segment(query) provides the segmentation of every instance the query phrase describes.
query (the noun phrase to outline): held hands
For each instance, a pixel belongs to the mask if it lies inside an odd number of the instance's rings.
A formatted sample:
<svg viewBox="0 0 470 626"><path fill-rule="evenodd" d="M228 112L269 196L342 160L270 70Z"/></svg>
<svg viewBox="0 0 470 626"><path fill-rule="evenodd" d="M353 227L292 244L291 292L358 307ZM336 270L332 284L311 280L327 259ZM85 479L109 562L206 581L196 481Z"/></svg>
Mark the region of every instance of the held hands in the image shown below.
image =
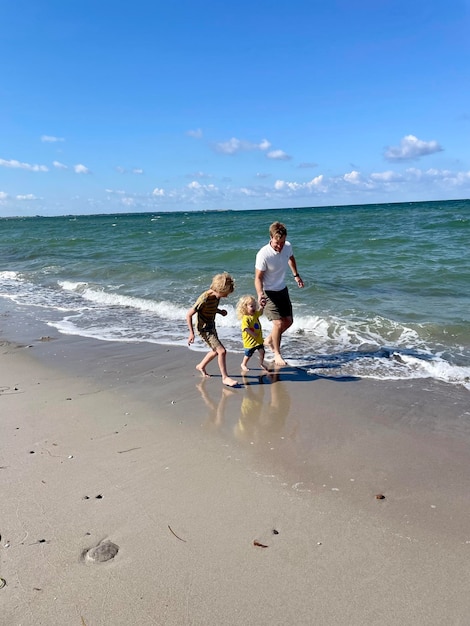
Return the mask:
<svg viewBox="0 0 470 626"><path fill-rule="evenodd" d="M222 309L218 309L217 312L218 313L223 316L226 316L228 312L227 311L227 310Z"/></svg>

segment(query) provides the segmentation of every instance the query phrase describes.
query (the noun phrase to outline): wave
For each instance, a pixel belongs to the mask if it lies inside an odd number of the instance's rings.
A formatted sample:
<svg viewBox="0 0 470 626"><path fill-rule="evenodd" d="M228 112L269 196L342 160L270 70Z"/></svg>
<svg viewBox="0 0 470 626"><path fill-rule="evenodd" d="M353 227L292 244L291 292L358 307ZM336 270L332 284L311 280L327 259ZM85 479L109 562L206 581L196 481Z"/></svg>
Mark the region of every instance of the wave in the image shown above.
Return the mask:
<svg viewBox="0 0 470 626"><path fill-rule="evenodd" d="M97 289L84 282L59 281L59 285L66 291L74 292L81 295L84 300L103 306L104 308L113 307L131 308L138 311L154 313L163 318L174 320L179 319L186 314L186 310L168 301L158 301L115 293L110 293L102 289Z"/></svg>
<svg viewBox="0 0 470 626"><path fill-rule="evenodd" d="M363 352L359 351L334 354L321 354L311 358L307 364L301 360L297 360L292 363L303 368L311 375L328 378L364 378L384 381L397 380L431 379L453 385L461 386L470 391L470 367L453 364L439 356L428 352L409 351L380 349L375 352Z"/></svg>

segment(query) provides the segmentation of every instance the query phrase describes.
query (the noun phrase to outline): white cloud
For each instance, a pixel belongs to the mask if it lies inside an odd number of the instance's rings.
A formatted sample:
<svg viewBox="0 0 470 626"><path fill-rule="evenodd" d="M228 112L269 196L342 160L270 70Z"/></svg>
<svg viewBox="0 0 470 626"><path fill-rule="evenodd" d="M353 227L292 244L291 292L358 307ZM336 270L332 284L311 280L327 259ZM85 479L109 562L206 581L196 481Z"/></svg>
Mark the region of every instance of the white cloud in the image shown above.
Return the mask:
<svg viewBox="0 0 470 626"><path fill-rule="evenodd" d="M343 175L343 179L347 182L353 184L359 184L361 181L361 174L357 171L352 171L349 173L347 173Z"/></svg>
<svg viewBox="0 0 470 626"><path fill-rule="evenodd" d="M202 171L195 171L197 172L190 173L185 176L188 178L208 179L211 178L211 175L206 173Z"/></svg>
<svg viewBox="0 0 470 626"><path fill-rule="evenodd" d="M310 191L315 190L324 191L324 175L320 175L305 183L290 182L281 180L277 180L274 185L274 188L279 191L282 190L295 191L293 192L302 191Z"/></svg>
<svg viewBox="0 0 470 626"><path fill-rule="evenodd" d="M270 148L271 147L271 143L268 140L264 139L258 144L258 148L261 150L266 150Z"/></svg>
<svg viewBox="0 0 470 626"><path fill-rule="evenodd" d="M435 153L443 150L436 140L428 141L424 141L419 139L413 135L406 135L401 141L399 146L388 147L383 156L390 161L398 161L418 159L420 157Z"/></svg>
<svg viewBox="0 0 470 626"><path fill-rule="evenodd" d="M44 136L41 136L41 141L50 143L61 142L65 141L65 139L60 137L50 136L46 135L42 135Z"/></svg>
<svg viewBox="0 0 470 626"><path fill-rule="evenodd" d="M196 139L200 139L203 137L203 133L201 129L197 128L199 129L191 130L187 131L187 135Z"/></svg>
<svg viewBox="0 0 470 626"><path fill-rule="evenodd" d="M389 170L382 172L377 173L373 173L369 176L373 181L389 183L392 182L399 182L403 180L403 176L399 173Z"/></svg>
<svg viewBox="0 0 470 626"><path fill-rule="evenodd" d="M68 169L68 166L58 161L53 161L53 166L58 169Z"/></svg>
<svg viewBox="0 0 470 626"><path fill-rule="evenodd" d="M0 201L5 200L9 197L7 193L6 192L0 191Z"/></svg>
<svg viewBox="0 0 470 626"><path fill-rule="evenodd" d="M0 166L17 169L26 169L24 170L39 172L37 171L45 172L49 171L46 165L34 165L20 162L16 160L8 160L0 159Z"/></svg>
<svg viewBox="0 0 470 626"><path fill-rule="evenodd" d="M165 196L165 193L164 189L159 188L155 188L152 192L152 195L157 197L161 197Z"/></svg>
<svg viewBox="0 0 470 626"><path fill-rule="evenodd" d="M17 195L16 198L17 200L24 201L28 201L37 200L38 198L33 194L27 194L25 195Z"/></svg>
<svg viewBox="0 0 470 626"><path fill-rule="evenodd" d="M261 140L261 142L257 144L245 140L241 140L236 138L232 138L225 142L220 142L215 144L215 151L225 154L233 154L244 151L248 151L259 150L264 151L270 148L271 145L269 141L265 139Z"/></svg>
<svg viewBox="0 0 470 626"><path fill-rule="evenodd" d="M202 188L202 185L197 181L193 181L187 185L188 189L198 189Z"/></svg>
<svg viewBox="0 0 470 626"><path fill-rule="evenodd" d="M132 168L131 170L128 170L124 167L120 166L116 166L115 169L118 173L122 174L126 174L128 171L132 174L138 175L142 175L144 172L144 170L140 168Z"/></svg>
<svg viewBox="0 0 470 626"><path fill-rule="evenodd" d="M449 170L440 170L433 168L426 170L422 170L414 168L410 168L405 171L410 180L424 181L428 183L443 183L452 187L459 186L470 182L470 171L457 172L453 172Z"/></svg>
<svg viewBox="0 0 470 626"><path fill-rule="evenodd" d="M256 190L244 187L243 187L239 189L239 190L241 194L250 197L252 197L257 195Z"/></svg>
<svg viewBox="0 0 470 626"><path fill-rule="evenodd" d="M121 204L123 204L125 206L131 207L136 205L136 202L134 198L129 197L125 197L121 199Z"/></svg>
<svg viewBox="0 0 470 626"><path fill-rule="evenodd" d="M201 194L206 193L204 192L211 193L217 192L219 191L217 187L213 184L203 185L197 181L193 181L187 185L187 188L191 190L195 191Z"/></svg>
<svg viewBox="0 0 470 626"><path fill-rule="evenodd" d="M289 160L292 158L282 150L277 149L279 150L274 150L267 153L266 157L273 160Z"/></svg>
<svg viewBox="0 0 470 626"><path fill-rule="evenodd" d="M81 164L78 164L74 166L74 169L75 173L80 174L91 174L91 171L85 166Z"/></svg>
<svg viewBox="0 0 470 626"><path fill-rule="evenodd" d="M468 194L470 187L470 170L458 172L433 168L423 170L416 168L408 168L405 172L399 173L391 170L369 174L364 174L356 169L338 176L326 178L322 174L307 182L301 182L277 180L274 185L275 193L280 196L302 198L305 202L309 198L328 193L333 205L333 198L341 198L341 203L350 203L387 202L391 193L399 194L395 201L403 201L403 193L411 197L425 193L432 196L443 197L447 194L449 198L457 194ZM263 196L270 198L270 193L266 189ZM246 194L245 188L240 192Z"/></svg>

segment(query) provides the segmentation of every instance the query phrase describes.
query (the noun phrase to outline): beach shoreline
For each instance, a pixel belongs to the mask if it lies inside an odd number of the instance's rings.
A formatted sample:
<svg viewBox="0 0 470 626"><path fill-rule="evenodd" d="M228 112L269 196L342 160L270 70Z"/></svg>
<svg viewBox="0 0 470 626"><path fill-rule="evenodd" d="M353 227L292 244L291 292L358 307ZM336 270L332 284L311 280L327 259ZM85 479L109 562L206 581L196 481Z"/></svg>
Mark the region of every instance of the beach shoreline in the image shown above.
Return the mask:
<svg viewBox="0 0 470 626"><path fill-rule="evenodd" d="M39 327L17 330L11 322L4 325L1 351L2 510L0 575L7 583L0 591L5 624L240 624L464 624L470 607L468 598L469 504L466 497L470 465L467 391L427 380L387 382L308 377L298 368L286 368L263 377L255 368L244 380L239 371L240 354L228 354L229 371L243 385L234 391L223 387L219 375L203 381L194 369L201 353L172 346L107 342L42 332ZM104 564L91 561L88 551L109 539L120 551Z"/></svg>

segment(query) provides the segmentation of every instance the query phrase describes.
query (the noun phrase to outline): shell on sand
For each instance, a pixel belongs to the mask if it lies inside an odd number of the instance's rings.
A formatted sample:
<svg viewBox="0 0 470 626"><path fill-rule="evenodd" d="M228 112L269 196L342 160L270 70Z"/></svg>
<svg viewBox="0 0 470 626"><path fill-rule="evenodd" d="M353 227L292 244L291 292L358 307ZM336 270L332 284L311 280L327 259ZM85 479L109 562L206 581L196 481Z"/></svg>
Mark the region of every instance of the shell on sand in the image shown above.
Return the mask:
<svg viewBox="0 0 470 626"><path fill-rule="evenodd" d="M86 551L85 556L84 554L85 561L92 563L99 563L108 561L114 558L117 554L119 550L119 546L108 540L99 543L98 545Z"/></svg>

